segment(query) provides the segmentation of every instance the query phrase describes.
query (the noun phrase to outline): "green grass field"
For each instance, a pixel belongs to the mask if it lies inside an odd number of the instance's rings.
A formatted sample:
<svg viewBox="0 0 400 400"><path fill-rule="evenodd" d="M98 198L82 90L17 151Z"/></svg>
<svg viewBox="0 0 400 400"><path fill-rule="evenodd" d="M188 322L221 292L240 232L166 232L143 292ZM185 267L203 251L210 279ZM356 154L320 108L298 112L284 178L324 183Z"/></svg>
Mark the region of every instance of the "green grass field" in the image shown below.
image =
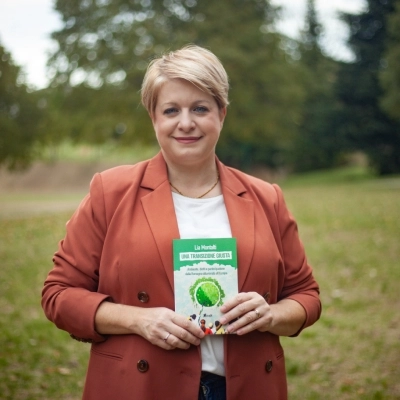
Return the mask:
<svg viewBox="0 0 400 400"><path fill-rule="evenodd" d="M286 353L290 400L319 399L400 399L399 371L400 359L400 178L376 179L354 170L326 174L315 174L292 178L282 184L288 205L298 221L300 232L316 277L320 284L323 309L321 320L297 338L282 338ZM48 400L52 399L73 400L80 398L84 380L89 346L70 339L67 333L57 330L44 316L40 306L40 294L43 282L51 266L51 257L64 233L64 225L72 212L46 208L33 214L25 213L16 218L14 214L2 214L0 221L0 398L13 400L30 399ZM11 203L24 202L24 198L1 195L0 200L1 210L7 210ZM71 201L71 197L54 194L52 202ZM36 203L41 196L32 196Z"/></svg>

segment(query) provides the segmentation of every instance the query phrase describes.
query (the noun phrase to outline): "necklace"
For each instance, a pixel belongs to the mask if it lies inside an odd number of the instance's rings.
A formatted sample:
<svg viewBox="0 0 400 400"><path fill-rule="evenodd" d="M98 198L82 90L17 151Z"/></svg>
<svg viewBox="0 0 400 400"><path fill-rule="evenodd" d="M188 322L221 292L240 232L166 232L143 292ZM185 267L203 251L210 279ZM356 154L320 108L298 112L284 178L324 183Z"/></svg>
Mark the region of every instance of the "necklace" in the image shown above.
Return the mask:
<svg viewBox="0 0 400 400"><path fill-rule="evenodd" d="M217 179L210 189L209 188L206 192L199 196L195 197L193 197L185 195L172 184L170 180L169 182L170 186L179 194L185 197L195 198L198 199L202 198L210 192L215 188L219 181L219 173L217 170Z"/></svg>

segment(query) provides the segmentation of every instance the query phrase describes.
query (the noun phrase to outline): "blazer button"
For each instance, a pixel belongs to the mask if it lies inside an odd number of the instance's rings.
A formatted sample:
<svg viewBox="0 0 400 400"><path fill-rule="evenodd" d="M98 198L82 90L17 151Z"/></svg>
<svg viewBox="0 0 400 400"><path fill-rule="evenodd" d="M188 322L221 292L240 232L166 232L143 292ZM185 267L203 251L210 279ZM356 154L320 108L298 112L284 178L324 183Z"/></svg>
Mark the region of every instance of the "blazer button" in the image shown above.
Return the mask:
<svg viewBox="0 0 400 400"><path fill-rule="evenodd" d="M148 361L142 359L137 362L137 368L139 372L143 373L147 372L149 368L149 364Z"/></svg>
<svg viewBox="0 0 400 400"><path fill-rule="evenodd" d="M139 301L143 303L147 303L149 300L149 295L144 291L140 291L142 292L139 292L137 296L138 296Z"/></svg>
<svg viewBox="0 0 400 400"><path fill-rule="evenodd" d="M265 369L268 373L272 371L273 365L273 364L272 360L269 360L266 362Z"/></svg>

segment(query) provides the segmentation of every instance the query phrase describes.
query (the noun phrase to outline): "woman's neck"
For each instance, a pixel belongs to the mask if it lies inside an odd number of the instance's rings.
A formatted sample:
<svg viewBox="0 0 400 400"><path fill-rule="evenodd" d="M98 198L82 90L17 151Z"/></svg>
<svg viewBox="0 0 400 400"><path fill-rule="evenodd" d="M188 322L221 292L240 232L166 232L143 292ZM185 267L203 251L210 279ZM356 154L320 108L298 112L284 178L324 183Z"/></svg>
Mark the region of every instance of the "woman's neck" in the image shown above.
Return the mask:
<svg viewBox="0 0 400 400"><path fill-rule="evenodd" d="M187 197L200 198L214 197L215 196L221 194L218 170L214 159L212 164L204 165L201 167L197 166L193 167L179 166L171 165L167 164L168 168L168 176L172 191L173 191Z"/></svg>

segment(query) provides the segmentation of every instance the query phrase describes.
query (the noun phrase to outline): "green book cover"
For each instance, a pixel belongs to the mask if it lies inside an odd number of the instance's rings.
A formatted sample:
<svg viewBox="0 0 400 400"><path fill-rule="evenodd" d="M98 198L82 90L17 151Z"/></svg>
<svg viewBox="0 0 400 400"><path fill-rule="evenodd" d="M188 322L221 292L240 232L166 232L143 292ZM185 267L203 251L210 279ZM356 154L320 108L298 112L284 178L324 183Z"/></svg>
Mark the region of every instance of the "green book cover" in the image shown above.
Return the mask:
<svg viewBox="0 0 400 400"><path fill-rule="evenodd" d="M206 334L225 334L225 327L218 323L222 313L218 310L224 302L238 294L237 257L237 247L235 238L206 238L204 239L179 239L173 240L173 252L175 299L175 311L189 319L200 326Z"/></svg>

